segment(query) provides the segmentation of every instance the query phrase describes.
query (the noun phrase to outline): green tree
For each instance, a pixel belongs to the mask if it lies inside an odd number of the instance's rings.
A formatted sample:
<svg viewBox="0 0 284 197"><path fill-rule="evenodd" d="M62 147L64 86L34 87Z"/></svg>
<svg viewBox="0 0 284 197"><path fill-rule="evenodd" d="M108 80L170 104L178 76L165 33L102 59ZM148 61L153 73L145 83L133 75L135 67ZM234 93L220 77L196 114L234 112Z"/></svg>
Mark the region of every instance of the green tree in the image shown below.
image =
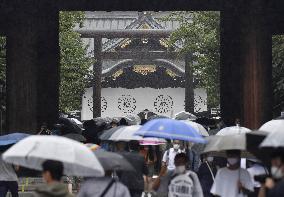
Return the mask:
<svg viewBox="0 0 284 197"><path fill-rule="evenodd" d="M275 116L279 116L280 112L284 110L284 79L283 75L284 71L284 36L282 35L276 35L278 36L273 36L272 49L272 62L273 70L272 69L273 84L274 102L273 111L274 109L274 114Z"/></svg>
<svg viewBox="0 0 284 197"><path fill-rule="evenodd" d="M169 45L172 46L178 43L182 45L182 48L178 51L182 54L191 53L194 62L197 62L193 66L193 73L195 77L199 82L199 86L206 88L208 96L208 106L209 108L218 106L220 101L219 80L220 50L219 52L220 40L220 34L219 25L220 17L219 12L208 11L210 12L174 12L162 20L171 21L178 21L180 25L178 29L172 33L169 41Z"/></svg>
<svg viewBox="0 0 284 197"><path fill-rule="evenodd" d="M60 109L62 112L66 112L80 109L81 105L82 96L87 85L88 84L91 72L89 68L92 63L92 59L86 56L87 45L86 47L79 36L81 35L74 31L74 27L78 24L82 24L85 16L83 12L60 12L60 28L59 38L61 58L60 65L61 76L60 91Z"/></svg>

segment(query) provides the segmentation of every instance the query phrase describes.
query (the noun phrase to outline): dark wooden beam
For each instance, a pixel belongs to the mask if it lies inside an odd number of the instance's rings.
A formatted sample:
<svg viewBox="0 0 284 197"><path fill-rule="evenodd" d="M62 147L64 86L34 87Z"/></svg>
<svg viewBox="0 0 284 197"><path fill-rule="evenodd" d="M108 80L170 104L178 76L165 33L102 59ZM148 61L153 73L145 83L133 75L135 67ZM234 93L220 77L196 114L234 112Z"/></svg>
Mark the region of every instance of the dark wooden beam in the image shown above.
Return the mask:
<svg viewBox="0 0 284 197"><path fill-rule="evenodd" d="M168 0L139 0L141 1L133 0L95 0L97 1L91 0L59 0L57 1L59 9L64 10L79 11L77 10L100 11L152 11L162 11L177 10L181 11L190 10L195 11L208 10L220 10L225 3L230 2L234 2L238 0L174 0L176 1Z"/></svg>
<svg viewBox="0 0 284 197"><path fill-rule="evenodd" d="M150 51L152 52L146 51L122 51L118 52L102 52L102 59L148 59L152 60L157 59L172 59L183 58L183 56L176 52L155 51Z"/></svg>
<svg viewBox="0 0 284 197"><path fill-rule="evenodd" d="M101 84L102 66L102 58L101 54L102 48L102 39L98 37L96 38L94 38L94 54L95 62L93 66L93 108L93 118L100 117L101 115Z"/></svg>
<svg viewBox="0 0 284 197"><path fill-rule="evenodd" d="M137 29L117 30L85 30L81 29L76 31L79 33L80 33L82 38L92 38L96 37L107 38L165 38L170 36L173 31L173 30L152 29L150 30Z"/></svg>
<svg viewBox="0 0 284 197"><path fill-rule="evenodd" d="M187 112L194 113L194 97L193 80L193 76L192 63L192 59L190 54L187 54L185 57L185 111Z"/></svg>

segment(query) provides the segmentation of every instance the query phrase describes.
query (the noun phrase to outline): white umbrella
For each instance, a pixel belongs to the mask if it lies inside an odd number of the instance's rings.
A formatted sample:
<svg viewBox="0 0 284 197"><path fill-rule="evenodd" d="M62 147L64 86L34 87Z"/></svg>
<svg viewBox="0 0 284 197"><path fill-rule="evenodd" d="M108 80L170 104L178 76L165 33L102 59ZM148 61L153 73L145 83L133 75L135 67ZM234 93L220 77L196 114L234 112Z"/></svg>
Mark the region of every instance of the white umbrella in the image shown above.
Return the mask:
<svg viewBox="0 0 284 197"><path fill-rule="evenodd" d="M196 120L197 118L195 115L185 111L182 111L176 114L175 115L175 119L178 120Z"/></svg>
<svg viewBox="0 0 284 197"><path fill-rule="evenodd" d="M282 128L282 130L277 131L269 133L268 135L260 145L260 147L275 148L284 148L284 128Z"/></svg>
<svg viewBox="0 0 284 197"><path fill-rule="evenodd" d="M205 137L209 136L209 134L205 128L200 124L192 121L186 120L181 120L184 122L188 124L194 128L195 130L199 132L199 134Z"/></svg>
<svg viewBox="0 0 284 197"><path fill-rule="evenodd" d="M269 121L262 125L259 129L260 131L264 131L270 133L278 131L280 131L284 132L283 130L284 126L284 119L280 119L276 120L273 120Z"/></svg>
<svg viewBox="0 0 284 197"><path fill-rule="evenodd" d="M93 153L85 146L83 144L67 138L58 136L43 136L37 135L28 137L19 142L10 148L3 154L3 158L5 162L38 170L42 170L42 163L46 160L52 160L61 161L64 166L64 174L72 176L104 176L104 172L103 168Z"/></svg>
<svg viewBox="0 0 284 197"><path fill-rule="evenodd" d="M229 135L238 134L247 133L251 131L250 129L244 127L236 126L232 126L230 127L226 127L220 130L216 135Z"/></svg>
<svg viewBox="0 0 284 197"><path fill-rule="evenodd" d="M108 140L113 141L125 141L127 142L133 140L139 141L141 145L152 145L165 144L166 142L166 140L158 138L150 137L144 137L136 135L134 135L136 131L137 131L142 127L139 125L135 125L131 126L126 126L119 129L114 132Z"/></svg>
<svg viewBox="0 0 284 197"><path fill-rule="evenodd" d="M141 120L139 116L137 115L128 115L124 117L126 120L129 126L130 125L139 125L141 122Z"/></svg>
<svg viewBox="0 0 284 197"><path fill-rule="evenodd" d="M119 129L114 132L108 140L113 141L127 141L136 140L138 141L144 139L140 136L134 135L135 132L139 130L141 126L139 125L135 125L131 126L126 126Z"/></svg>
<svg viewBox="0 0 284 197"><path fill-rule="evenodd" d="M228 150L241 150L241 157L246 157L253 158L254 156L247 151L246 150L247 145L246 142L246 136L243 132L243 134L237 134L218 136L219 135L211 136L206 138L207 142L207 143L203 152L206 153L210 153L215 156L226 156L225 151Z"/></svg>

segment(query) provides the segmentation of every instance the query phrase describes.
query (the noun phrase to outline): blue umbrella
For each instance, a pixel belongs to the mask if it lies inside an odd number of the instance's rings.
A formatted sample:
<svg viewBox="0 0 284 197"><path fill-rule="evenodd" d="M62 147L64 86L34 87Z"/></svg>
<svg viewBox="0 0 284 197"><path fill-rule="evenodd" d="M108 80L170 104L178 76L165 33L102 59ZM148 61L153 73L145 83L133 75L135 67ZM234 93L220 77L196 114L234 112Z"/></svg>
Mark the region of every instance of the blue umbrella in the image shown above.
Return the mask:
<svg viewBox="0 0 284 197"><path fill-rule="evenodd" d="M4 146L14 144L23 139L31 135L24 133L10 133L12 134L8 134L6 135L0 136L0 146Z"/></svg>
<svg viewBox="0 0 284 197"><path fill-rule="evenodd" d="M136 135L140 135L146 137L155 137L168 139L173 140L180 140L193 142L198 143L206 143L206 141L194 128L187 124L181 121L170 119L156 119L148 122L139 129L136 133Z"/></svg>

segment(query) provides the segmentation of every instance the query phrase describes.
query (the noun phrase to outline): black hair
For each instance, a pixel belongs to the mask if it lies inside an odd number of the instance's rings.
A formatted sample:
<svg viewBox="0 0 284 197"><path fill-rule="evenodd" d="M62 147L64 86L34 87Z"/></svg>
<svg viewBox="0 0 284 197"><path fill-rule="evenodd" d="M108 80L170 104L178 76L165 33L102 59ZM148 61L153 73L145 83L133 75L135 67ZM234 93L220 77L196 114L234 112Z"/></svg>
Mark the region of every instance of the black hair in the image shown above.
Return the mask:
<svg viewBox="0 0 284 197"><path fill-rule="evenodd" d="M186 163L188 162L188 158L186 154L184 153L180 153L176 154L176 155L174 159L175 163L178 159L184 159Z"/></svg>
<svg viewBox="0 0 284 197"><path fill-rule="evenodd" d="M139 151L139 143L140 142L136 141L133 140L129 142L129 146L130 150Z"/></svg>
<svg viewBox="0 0 284 197"><path fill-rule="evenodd" d="M119 120L119 125L124 125L128 126L127 120L125 118L121 118L120 122Z"/></svg>
<svg viewBox="0 0 284 197"><path fill-rule="evenodd" d="M233 155L239 155L240 156L241 155L241 151L239 150L228 150L227 149L226 154Z"/></svg>
<svg viewBox="0 0 284 197"><path fill-rule="evenodd" d="M43 170L43 172L47 172L46 171L50 172L50 174L53 180L60 181L63 175L63 163L59 161L51 160L47 160L42 164Z"/></svg>

